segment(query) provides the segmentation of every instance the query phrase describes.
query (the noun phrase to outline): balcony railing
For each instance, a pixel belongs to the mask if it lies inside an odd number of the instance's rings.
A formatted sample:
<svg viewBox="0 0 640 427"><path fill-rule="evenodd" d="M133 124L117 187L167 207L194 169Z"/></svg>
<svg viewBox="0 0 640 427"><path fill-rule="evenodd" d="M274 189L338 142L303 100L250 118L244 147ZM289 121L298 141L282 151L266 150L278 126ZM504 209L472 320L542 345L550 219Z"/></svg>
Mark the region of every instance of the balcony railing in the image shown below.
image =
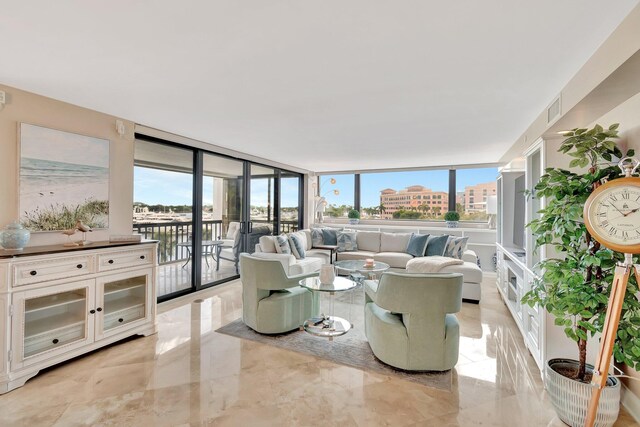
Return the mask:
<svg viewBox="0 0 640 427"><path fill-rule="evenodd" d="M188 258L188 252L186 248L182 246L178 248L177 243L187 242L191 240L192 232L192 221L186 221L184 222L162 222L140 223L133 224L133 232L142 235L143 239L158 240L158 260L159 264L166 264L181 261L186 261ZM223 233L223 221L219 220L208 220L203 221L202 240L216 240L226 234L226 225ZM298 227L298 221L281 221L280 228L280 233L286 233L297 231ZM272 224L272 221L262 220L251 220L255 224Z"/></svg>

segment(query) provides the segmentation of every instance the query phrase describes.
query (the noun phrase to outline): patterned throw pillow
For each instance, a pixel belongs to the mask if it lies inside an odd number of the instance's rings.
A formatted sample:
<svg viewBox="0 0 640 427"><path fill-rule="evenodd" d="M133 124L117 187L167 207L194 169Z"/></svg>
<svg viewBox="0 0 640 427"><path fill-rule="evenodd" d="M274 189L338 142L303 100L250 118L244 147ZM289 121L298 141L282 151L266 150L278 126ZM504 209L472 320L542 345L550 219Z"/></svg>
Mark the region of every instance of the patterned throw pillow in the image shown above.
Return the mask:
<svg viewBox="0 0 640 427"><path fill-rule="evenodd" d="M293 255L298 259L304 259L306 256L305 248L306 246L306 235L302 232L298 232L289 234L289 242Z"/></svg>
<svg viewBox="0 0 640 427"><path fill-rule="evenodd" d="M424 256L427 246L429 234L416 234L412 233L406 249L406 252L416 257L420 257Z"/></svg>
<svg viewBox="0 0 640 427"><path fill-rule="evenodd" d="M288 238L285 234L281 234L283 235L276 236L276 252L278 253L287 254L291 254L291 247L290 247Z"/></svg>
<svg viewBox="0 0 640 427"><path fill-rule="evenodd" d="M337 233L337 243L338 247L337 251L340 252L357 251L356 232L354 231L342 231Z"/></svg>
<svg viewBox="0 0 640 427"><path fill-rule="evenodd" d="M428 239L427 247L425 252L425 256L444 256L444 254L449 236L448 235L436 236L430 235Z"/></svg>
<svg viewBox="0 0 640 427"><path fill-rule="evenodd" d="M312 246L320 246L324 244L323 234L321 228L313 228L311 229L312 239Z"/></svg>
<svg viewBox="0 0 640 427"><path fill-rule="evenodd" d="M445 251L444 256L453 258L462 259L463 253L466 249L468 237L461 237L449 236L446 247Z"/></svg>

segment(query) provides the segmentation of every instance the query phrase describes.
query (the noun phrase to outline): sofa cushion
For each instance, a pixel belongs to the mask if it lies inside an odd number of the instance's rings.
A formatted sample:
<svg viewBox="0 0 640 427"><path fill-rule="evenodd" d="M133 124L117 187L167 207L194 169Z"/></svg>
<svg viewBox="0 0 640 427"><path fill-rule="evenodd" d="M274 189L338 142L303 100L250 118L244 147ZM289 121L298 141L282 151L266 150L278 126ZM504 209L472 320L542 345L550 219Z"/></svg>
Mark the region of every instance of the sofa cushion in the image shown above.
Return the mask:
<svg viewBox="0 0 640 427"><path fill-rule="evenodd" d="M336 229L328 228L322 228L323 242L324 245L337 245L337 231Z"/></svg>
<svg viewBox="0 0 640 427"><path fill-rule="evenodd" d="M406 268L407 262L414 258L413 256L404 252L381 252L373 255L374 260L380 262L388 263L390 267L395 268Z"/></svg>
<svg viewBox="0 0 640 427"><path fill-rule="evenodd" d="M364 260L368 258L373 258L376 253L369 251L357 250L359 251L344 252L338 253L337 256L338 260Z"/></svg>
<svg viewBox="0 0 640 427"><path fill-rule="evenodd" d="M483 274L481 269L477 265L470 262L465 262L460 265L453 265L445 267L440 270L440 273L463 273L463 281L466 283L476 283L480 284L482 282Z"/></svg>
<svg viewBox="0 0 640 427"><path fill-rule="evenodd" d="M425 256L443 256L445 251L448 240L449 235L436 236L430 235L428 241Z"/></svg>
<svg viewBox="0 0 640 427"><path fill-rule="evenodd" d="M425 255L428 240L429 236L428 234L416 234L412 233L409 242L405 251L406 252L416 257L421 257Z"/></svg>
<svg viewBox="0 0 640 427"><path fill-rule="evenodd" d="M298 259L305 259L306 241L306 237L305 233L301 232L295 232L289 234L289 242L293 255Z"/></svg>
<svg viewBox="0 0 640 427"><path fill-rule="evenodd" d="M265 253L277 253L275 240L275 236L270 236L264 235L266 236L261 236L259 239L260 250Z"/></svg>
<svg viewBox="0 0 640 427"><path fill-rule="evenodd" d="M350 251L354 251L358 250L357 244L356 233L355 231L342 231L337 233L337 243L338 247L337 251L340 252Z"/></svg>
<svg viewBox="0 0 640 427"><path fill-rule="evenodd" d="M310 249L305 252L306 258L317 258L321 260L323 264L329 264L330 262L330 253L328 250L320 249Z"/></svg>
<svg viewBox="0 0 640 427"><path fill-rule="evenodd" d="M313 240L312 233L310 229L302 229L304 230L300 230L300 231L305 233L307 244L305 250L308 250L312 248L313 244Z"/></svg>
<svg viewBox="0 0 640 427"><path fill-rule="evenodd" d="M322 260L318 258L307 257L299 260L289 266L289 276L293 275L311 273L319 271L323 264Z"/></svg>
<svg viewBox="0 0 640 427"><path fill-rule="evenodd" d="M291 249L289 243L288 238L285 234L281 234L283 235L276 236L276 245L275 245L277 254L278 253L285 254L292 254Z"/></svg>
<svg viewBox="0 0 640 427"><path fill-rule="evenodd" d="M381 232L381 239L380 252L406 252L407 246L411 237L411 233L391 233Z"/></svg>
<svg viewBox="0 0 640 427"><path fill-rule="evenodd" d="M358 231L356 237L357 246L359 250L363 251L380 252L381 232L362 231Z"/></svg>
<svg viewBox="0 0 640 427"><path fill-rule="evenodd" d="M449 236L446 247L445 251L444 256L453 258L462 259L463 252L466 248L467 242L469 238L467 237L463 237Z"/></svg>

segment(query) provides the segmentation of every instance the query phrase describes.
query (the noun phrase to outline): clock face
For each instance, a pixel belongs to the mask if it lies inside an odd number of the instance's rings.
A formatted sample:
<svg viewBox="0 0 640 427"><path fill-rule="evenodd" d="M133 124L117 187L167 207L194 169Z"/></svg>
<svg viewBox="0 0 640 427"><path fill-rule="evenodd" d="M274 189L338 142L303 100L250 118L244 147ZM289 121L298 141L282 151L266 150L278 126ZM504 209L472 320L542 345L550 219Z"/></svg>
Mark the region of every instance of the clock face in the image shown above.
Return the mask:
<svg viewBox="0 0 640 427"><path fill-rule="evenodd" d="M615 250L631 253L637 253L640 249L640 178L622 178L607 183L599 187L590 197L585 206L585 222L591 234L603 245Z"/></svg>

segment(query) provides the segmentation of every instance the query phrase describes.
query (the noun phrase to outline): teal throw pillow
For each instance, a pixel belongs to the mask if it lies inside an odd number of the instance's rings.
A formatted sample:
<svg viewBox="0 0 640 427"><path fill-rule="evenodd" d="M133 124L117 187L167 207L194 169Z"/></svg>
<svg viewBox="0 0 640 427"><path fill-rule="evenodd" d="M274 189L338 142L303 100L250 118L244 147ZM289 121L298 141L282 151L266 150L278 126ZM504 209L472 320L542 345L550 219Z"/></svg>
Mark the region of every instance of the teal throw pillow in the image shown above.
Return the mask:
<svg viewBox="0 0 640 427"><path fill-rule="evenodd" d="M416 257L420 257L424 256L427 246L429 234L412 234L409 241L407 247L406 252Z"/></svg>
<svg viewBox="0 0 640 427"><path fill-rule="evenodd" d="M444 254L449 236L448 235L438 236L434 236L430 235L428 239L427 248L426 246L425 256L444 256Z"/></svg>
<svg viewBox="0 0 640 427"><path fill-rule="evenodd" d="M298 259L304 259L306 256L305 248L306 244L301 236L295 233L289 235L289 242L293 255Z"/></svg>
<svg viewBox="0 0 640 427"><path fill-rule="evenodd" d="M337 251L340 252L357 251L356 232L354 231L342 231L337 233L337 243L338 247Z"/></svg>
<svg viewBox="0 0 640 427"><path fill-rule="evenodd" d="M312 247L320 246L324 244L323 233L321 228L311 228L312 242Z"/></svg>
<svg viewBox="0 0 640 427"><path fill-rule="evenodd" d="M328 228L322 228L321 230L322 232L324 245L337 245L337 231L336 229Z"/></svg>
<svg viewBox="0 0 640 427"><path fill-rule="evenodd" d="M449 237L445 251L444 256L453 258L462 259L463 254L466 249L468 237L461 237L449 236Z"/></svg>
<svg viewBox="0 0 640 427"><path fill-rule="evenodd" d="M276 236L276 252L278 253L287 254L291 254L291 247L290 247L288 238L286 235L282 234L283 235Z"/></svg>

